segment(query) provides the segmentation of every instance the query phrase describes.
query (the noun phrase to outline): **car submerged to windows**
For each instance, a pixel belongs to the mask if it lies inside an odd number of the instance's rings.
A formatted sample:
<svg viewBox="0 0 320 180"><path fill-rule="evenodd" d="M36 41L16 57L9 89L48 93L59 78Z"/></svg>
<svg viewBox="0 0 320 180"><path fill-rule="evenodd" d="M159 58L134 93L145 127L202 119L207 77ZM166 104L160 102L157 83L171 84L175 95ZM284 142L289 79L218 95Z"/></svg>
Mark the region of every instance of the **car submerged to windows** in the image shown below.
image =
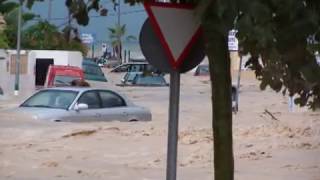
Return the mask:
<svg viewBox="0 0 320 180"><path fill-rule="evenodd" d="M48 69L46 80L44 86L45 87L53 87L70 86L72 85L72 81L77 80L84 80L84 74L82 69L78 67L72 66L51 65L50 65Z"/></svg>
<svg viewBox="0 0 320 180"><path fill-rule="evenodd" d="M84 73L85 80L99 81L103 82L107 82L105 75L101 69L98 64L97 64L93 61L88 59L84 59L82 64Z"/></svg>
<svg viewBox="0 0 320 180"><path fill-rule="evenodd" d="M196 68L196 72L195 70L194 76L206 76L210 75L209 72L210 74L209 69L209 65L207 64L200 64L202 65L198 65Z"/></svg>
<svg viewBox="0 0 320 180"><path fill-rule="evenodd" d="M117 66L110 71L111 72L117 73L118 72L151 72L160 74L162 73L151 65L146 62L127 62L129 63L124 63L118 66Z"/></svg>
<svg viewBox="0 0 320 180"><path fill-rule="evenodd" d="M128 72L121 81L121 84L116 84L119 86L151 86L156 87L163 86L167 86L169 85L166 81L163 75L155 74L146 74L142 72Z"/></svg>
<svg viewBox="0 0 320 180"><path fill-rule="evenodd" d="M59 88L51 88L38 91L24 102L17 108L0 111L0 116L2 113L20 114L27 118L27 116L33 119L38 120L72 122L99 121L150 121L152 117L149 109L135 105L129 100L123 96L111 90L77 87L61 87Z"/></svg>

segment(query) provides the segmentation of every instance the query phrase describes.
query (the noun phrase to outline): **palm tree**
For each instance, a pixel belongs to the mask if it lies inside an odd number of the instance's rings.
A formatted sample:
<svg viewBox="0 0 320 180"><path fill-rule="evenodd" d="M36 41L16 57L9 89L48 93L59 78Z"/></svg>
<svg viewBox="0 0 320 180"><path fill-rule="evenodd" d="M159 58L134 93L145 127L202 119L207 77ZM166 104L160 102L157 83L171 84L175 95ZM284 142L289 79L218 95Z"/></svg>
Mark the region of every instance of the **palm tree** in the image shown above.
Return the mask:
<svg viewBox="0 0 320 180"><path fill-rule="evenodd" d="M4 15L10 12L19 6L20 5L14 2L10 2L10 0L0 0L0 14Z"/></svg>
<svg viewBox="0 0 320 180"><path fill-rule="evenodd" d="M117 24L112 28L108 28L109 32L109 39L111 40L111 44L113 48L113 53L119 60L119 58L122 59L121 55L122 49L122 42L121 40L124 35L125 35L126 31L126 25L121 25Z"/></svg>
<svg viewBox="0 0 320 180"><path fill-rule="evenodd" d="M32 48L41 49L53 49L58 47L61 42L59 42L59 39L60 33L58 30L58 28L46 21L41 21L29 27L24 31L24 37L25 43L24 47L32 49Z"/></svg>
<svg viewBox="0 0 320 180"><path fill-rule="evenodd" d="M6 23L6 26L4 30L4 34L5 34L8 40L9 46L11 48L15 48L17 40L16 41L17 35L17 24L18 18L17 20L18 12L18 6L14 8L11 11L4 14L4 19ZM32 13L23 13L22 16L22 27L24 27L28 21L32 20L37 17L39 17L39 15L36 15Z"/></svg>
<svg viewBox="0 0 320 180"><path fill-rule="evenodd" d="M9 46L9 41L4 31L4 30L6 26L6 22L3 15L5 15L9 13L13 10L18 7L18 4L14 2L10 2L7 0L0 0L0 48L8 48Z"/></svg>
<svg viewBox="0 0 320 180"><path fill-rule="evenodd" d="M122 40L123 38L126 34L126 26L125 24L123 25L116 24L113 28L108 28L109 32L109 39L111 40L111 44L113 48L113 53L117 58L121 60L122 58L121 51L122 53ZM126 37L127 42L128 41L132 40L136 40L136 37L131 35L130 35Z"/></svg>
<svg viewBox="0 0 320 180"><path fill-rule="evenodd" d="M85 45L81 43L81 40L76 38L68 39L65 38L65 34L64 33L59 31L57 27L51 24L47 21L41 21L29 27L24 30L24 36L23 34L24 40L24 48L31 49L40 49L57 50L61 49L62 50L75 50L80 51L84 54L88 53L87 52L87 49Z"/></svg>

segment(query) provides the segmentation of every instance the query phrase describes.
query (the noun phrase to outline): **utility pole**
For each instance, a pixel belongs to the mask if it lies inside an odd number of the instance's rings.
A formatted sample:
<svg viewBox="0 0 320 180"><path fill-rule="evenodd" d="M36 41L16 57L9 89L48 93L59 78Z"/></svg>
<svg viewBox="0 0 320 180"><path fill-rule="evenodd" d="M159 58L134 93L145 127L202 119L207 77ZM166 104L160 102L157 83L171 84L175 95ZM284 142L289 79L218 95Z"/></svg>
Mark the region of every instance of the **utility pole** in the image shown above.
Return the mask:
<svg viewBox="0 0 320 180"><path fill-rule="evenodd" d="M72 24L71 26L72 20L71 21L72 14L70 8L68 11L68 30L67 34L68 32L67 38L68 36L67 42L70 43L71 42L72 30Z"/></svg>
<svg viewBox="0 0 320 180"><path fill-rule="evenodd" d="M52 7L52 0L49 0L48 3L49 3L48 6L48 19L47 19L49 23L51 19Z"/></svg>
<svg viewBox="0 0 320 180"><path fill-rule="evenodd" d="M94 59L94 53L95 49L94 46L94 42L92 42L92 59Z"/></svg>
<svg viewBox="0 0 320 180"><path fill-rule="evenodd" d="M17 52L15 66L16 64L15 73L15 82L14 95L19 95L19 90L20 72L20 59L21 41L21 30L22 12L23 0L20 0L19 3L18 17L18 21L17 38Z"/></svg>
<svg viewBox="0 0 320 180"><path fill-rule="evenodd" d="M117 36L118 45L117 52L118 50L117 54L118 56L118 60L121 64L122 63L121 56L121 52L122 46L120 34L118 31L118 38ZM121 12L120 5L121 1L119 0L118 1L118 23L117 21L118 26L119 30L118 28L119 32L121 30L120 15L120 10Z"/></svg>

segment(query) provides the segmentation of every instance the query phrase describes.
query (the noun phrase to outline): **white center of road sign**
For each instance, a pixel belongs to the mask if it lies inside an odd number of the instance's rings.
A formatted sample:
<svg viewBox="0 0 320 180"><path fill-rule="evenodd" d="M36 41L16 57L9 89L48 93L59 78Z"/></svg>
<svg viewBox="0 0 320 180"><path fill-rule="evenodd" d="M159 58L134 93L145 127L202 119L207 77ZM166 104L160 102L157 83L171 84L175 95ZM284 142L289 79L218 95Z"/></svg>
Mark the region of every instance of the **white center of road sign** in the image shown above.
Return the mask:
<svg viewBox="0 0 320 180"><path fill-rule="evenodd" d="M151 8L158 23L165 39L171 51L175 61L177 61L185 48L187 46L191 39L198 29L201 23L195 23L196 21L192 11L188 9L177 9L169 8L155 7L151 7Z"/></svg>
<svg viewBox="0 0 320 180"><path fill-rule="evenodd" d="M200 21L195 15L193 6L175 4L167 3L145 3L145 6L153 27L160 40L161 44L165 50L171 65L175 68L178 68L186 58L190 51L192 46L202 34L201 35Z"/></svg>

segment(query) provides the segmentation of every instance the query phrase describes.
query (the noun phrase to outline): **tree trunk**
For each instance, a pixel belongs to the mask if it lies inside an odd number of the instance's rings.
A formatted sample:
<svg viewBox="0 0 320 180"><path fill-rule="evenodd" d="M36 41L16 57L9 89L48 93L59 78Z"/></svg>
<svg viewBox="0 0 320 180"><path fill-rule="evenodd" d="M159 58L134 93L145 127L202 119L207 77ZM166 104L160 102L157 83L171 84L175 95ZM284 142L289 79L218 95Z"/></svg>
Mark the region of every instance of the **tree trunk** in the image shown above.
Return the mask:
<svg viewBox="0 0 320 180"><path fill-rule="evenodd" d="M209 64L211 81L212 91L212 106L213 118L212 122L214 141L214 174L215 180L234 180L234 169L233 148L232 125L232 110L231 87L230 57L228 50L228 39L227 35L223 35L217 32L212 32L212 28L208 28L205 33L207 42L207 54L209 58Z"/></svg>

